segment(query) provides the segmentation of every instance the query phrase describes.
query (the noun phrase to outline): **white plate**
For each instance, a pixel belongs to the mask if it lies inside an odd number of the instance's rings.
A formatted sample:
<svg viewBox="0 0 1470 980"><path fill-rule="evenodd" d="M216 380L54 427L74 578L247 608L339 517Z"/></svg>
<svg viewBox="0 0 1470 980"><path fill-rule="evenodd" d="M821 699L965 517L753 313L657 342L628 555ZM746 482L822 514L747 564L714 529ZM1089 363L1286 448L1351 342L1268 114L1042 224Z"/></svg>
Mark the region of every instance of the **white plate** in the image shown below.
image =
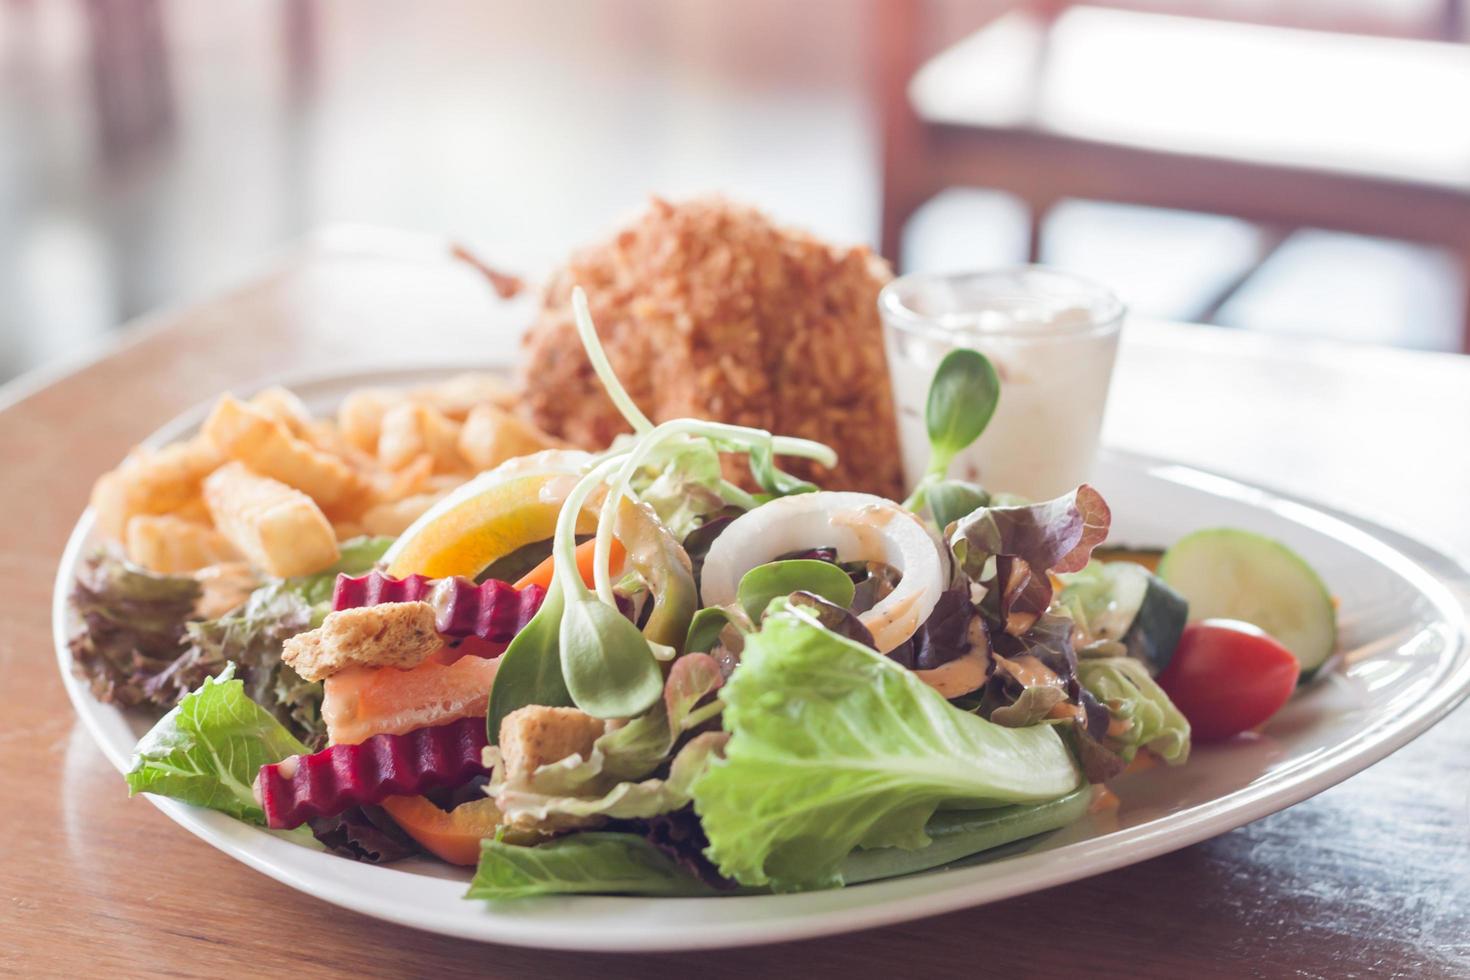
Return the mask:
<svg viewBox="0 0 1470 980"><path fill-rule="evenodd" d="M425 859L379 868L306 849L212 811L150 797L172 820L250 867L317 898L393 922L459 937L542 948L654 951L751 945L819 936L890 924L986 903L1094 875L1198 842L1301 801L1382 759L1441 719L1470 689L1470 650L1465 619L1470 606L1470 572L1449 557L1386 529L1187 467L1109 453L1099 463L1095 480L1115 514L1112 542L1139 545L1170 542L1190 530L1213 525L1241 526L1279 538L1299 551L1323 574L1342 608L1339 668L1305 689L1256 736L1197 749L1186 767L1137 773L1114 784L1123 804L1112 819L1094 817L984 863L833 891L793 895L692 899L605 897L547 898L491 905L463 900L467 873ZM66 640L73 624L64 602L78 562L94 541L90 511L78 522L60 566L54 601L54 630L62 675L77 712L111 762L122 772L148 719L97 702L71 672ZM347 390L366 384L421 382L441 371L393 370L305 380L293 386L315 410L328 411ZM155 442L179 437L203 420L202 407L158 431Z"/></svg>

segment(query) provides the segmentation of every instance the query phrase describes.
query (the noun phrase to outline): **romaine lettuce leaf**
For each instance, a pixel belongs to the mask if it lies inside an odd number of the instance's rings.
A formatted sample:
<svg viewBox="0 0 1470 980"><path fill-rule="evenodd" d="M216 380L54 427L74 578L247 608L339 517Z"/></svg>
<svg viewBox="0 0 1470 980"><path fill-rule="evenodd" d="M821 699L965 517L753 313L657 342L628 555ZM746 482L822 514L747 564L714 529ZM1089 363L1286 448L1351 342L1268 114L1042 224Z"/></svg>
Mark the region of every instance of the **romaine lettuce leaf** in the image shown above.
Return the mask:
<svg viewBox="0 0 1470 980"><path fill-rule="evenodd" d="M261 767L307 751L307 747L288 732L272 715L247 697L231 663L218 677L206 679L200 689L186 696L138 741L132 766L126 776L131 795L145 791L224 812L243 820L264 825L264 814L253 794L253 783Z"/></svg>
<svg viewBox="0 0 1470 980"><path fill-rule="evenodd" d="M1129 657L1083 659L1078 663L1077 672L1082 685L1107 707L1116 723L1110 727L1105 742L1126 761L1131 761L1139 748L1144 747L1171 765L1183 764L1187 760L1191 744L1189 723L1163 690L1150 676L1144 663Z"/></svg>
<svg viewBox="0 0 1470 980"><path fill-rule="evenodd" d="M746 885L768 885L779 891L840 885L842 860L856 847L921 847L929 843L924 824L940 806L963 809L1045 801L1063 796L1079 786L1079 773L1068 750L1050 725L1009 730L954 707L912 673L887 658L824 629L796 607L768 616L760 631L748 638L741 665L722 690L724 727L731 735L723 761L714 762L692 788L695 804L711 844L706 853L724 875Z"/></svg>
<svg viewBox="0 0 1470 980"><path fill-rule="evenodd" d="M620 894L654 896L684 896L713 894L713 890L683 870L678 863L641 835L628 833L584 832L534 846L518 846L491 839L483 841L480 861L466 897L471 899L504 900L551 894Z"/></svg>

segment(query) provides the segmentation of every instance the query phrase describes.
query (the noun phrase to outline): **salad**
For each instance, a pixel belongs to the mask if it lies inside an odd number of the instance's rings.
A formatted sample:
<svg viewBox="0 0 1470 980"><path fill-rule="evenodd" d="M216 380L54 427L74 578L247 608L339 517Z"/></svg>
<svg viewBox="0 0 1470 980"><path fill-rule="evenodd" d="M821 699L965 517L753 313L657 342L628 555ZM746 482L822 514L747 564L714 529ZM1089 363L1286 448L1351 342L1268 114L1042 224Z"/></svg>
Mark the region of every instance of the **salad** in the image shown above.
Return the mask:
<svg viewBox="0 0 1470 980"><path fill-rule="evenodd" d="M467 897L497 901L566 893L703 896L829 888L928 870L1058 829L1117 801L1105 784L1132 769L1187 765L1193 741L1226 739L1266 722L1334 652L1337 612L1317 574L1286 546L1239 529L1203 529L1161 553L1106 549L1112 514L1100 491L1086 484L1055 500L1027 501L947 476L951 460L982 433L1003 393L992 365L977 351L955 350L939 365L926 402L931 464L908 500L822 489L783 470L782 458L833 465L835 454L820 442L696 418L647 419L612 373L580 291L574 297L579 337L605 391L634 431L598 454L561 445L495 410L475 458L489 466L468 480L447 462L476 414L375 392L351 398L353 414L381 402L372 439L417 475L374 468L351 425L322 426L283 393L217 408L198 439L126 464L94 501L102 529L125 543L93 554L74 584L73 666L100 699L163 714L138 743L127 787L208 807L352 859L382 863L422 853L475 869Z"/></svg>

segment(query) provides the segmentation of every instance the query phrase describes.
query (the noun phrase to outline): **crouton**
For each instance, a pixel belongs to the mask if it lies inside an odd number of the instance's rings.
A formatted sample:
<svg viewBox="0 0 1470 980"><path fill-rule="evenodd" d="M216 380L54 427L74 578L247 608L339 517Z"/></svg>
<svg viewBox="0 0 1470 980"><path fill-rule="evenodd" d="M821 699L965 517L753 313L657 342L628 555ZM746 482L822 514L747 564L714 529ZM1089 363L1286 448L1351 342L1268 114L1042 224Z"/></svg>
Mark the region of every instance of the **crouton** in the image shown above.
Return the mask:
<svg viewBox="0 0 1470 980"><path fill-rule="evenodd" d="M389 603L337 611L328 615L320 628L288 639L283 646L282 660L308 681L321 680L349 666L371 666L409 669L422 663L443 645L436 628L434 607L425 602Z"/></svg>
<svg viewBox="0 0 1470 980"><path fill-rule="evenodd" d="M511 712L502 720L499 741L504 781L513 782L529 778L540 766L560 761L574 754L589 756L595 740L605 732L605 723L575 708L529 705Z"/></svg>

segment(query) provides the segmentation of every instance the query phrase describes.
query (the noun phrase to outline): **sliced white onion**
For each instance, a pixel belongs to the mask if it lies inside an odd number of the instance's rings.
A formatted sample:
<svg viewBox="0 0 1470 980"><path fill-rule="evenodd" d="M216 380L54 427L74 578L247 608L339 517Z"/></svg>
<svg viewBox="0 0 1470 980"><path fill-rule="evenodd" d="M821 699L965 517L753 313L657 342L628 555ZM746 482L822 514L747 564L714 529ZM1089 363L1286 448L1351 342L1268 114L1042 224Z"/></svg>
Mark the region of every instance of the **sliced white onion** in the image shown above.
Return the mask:
<svg viewBox="0 0 1470 980"><path fill-rule="evenodd" d="M465 501L513 479L531 476L575 475L581 473L592 460L591 454L578 450L549 449L529 455L508 459L499 465L474 477L451 492L413 522L395 541L386 552L382 560L384 566L390 566L411 540L424 528Z"/></svg>
<svg viewBox="0 0 1470 980"><path fill-rule="evenodd" d="M749 570L790 552L828 547L835 548L840 560L882 562L899 571L901 578L892 592L859 618L873 635L878 650L886 654L911 636L932 612L943 589L943 565L937 544L918 518L895 503L874 495L852 492L818 492L779 498L738 517L717 537L708 554L702 572L701 595L705 605L724 605L735 601L739 581Z"/></svg>

